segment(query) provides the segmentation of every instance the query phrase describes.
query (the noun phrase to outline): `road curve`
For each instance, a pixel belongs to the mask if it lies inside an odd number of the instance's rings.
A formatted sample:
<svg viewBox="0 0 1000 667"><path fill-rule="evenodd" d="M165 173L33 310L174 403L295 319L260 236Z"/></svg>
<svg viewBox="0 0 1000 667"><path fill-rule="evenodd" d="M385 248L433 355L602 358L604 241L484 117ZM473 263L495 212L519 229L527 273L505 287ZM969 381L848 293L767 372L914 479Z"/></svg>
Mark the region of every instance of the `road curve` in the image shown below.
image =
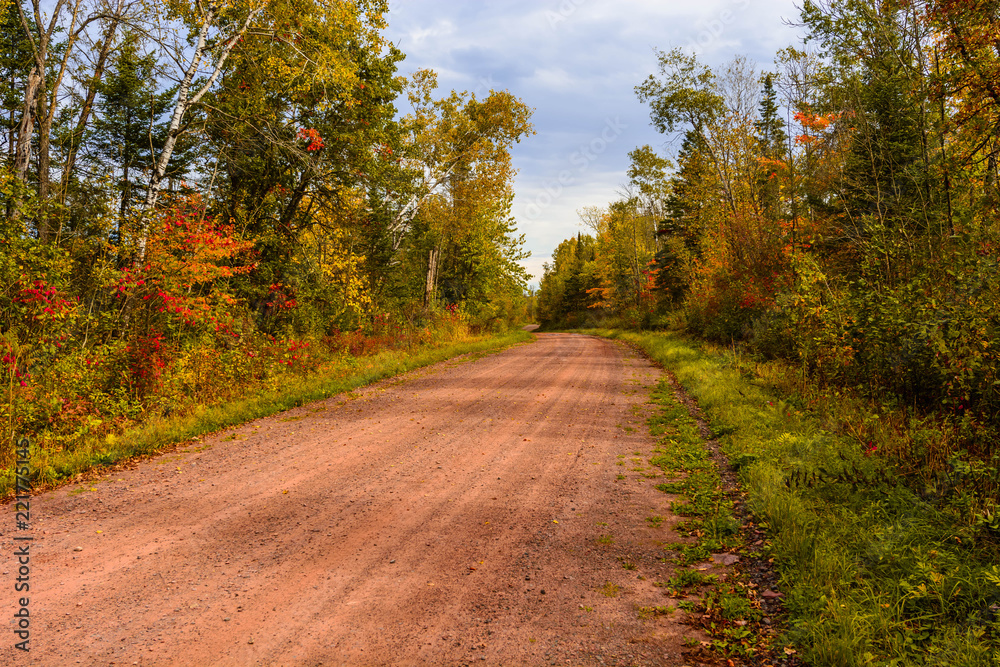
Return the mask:
<svg viewBox="0 0 1000 667"><path fill-rule="evenodd" d="M539 334L535 342L477 360L452 361L208 437L95 482L74 485L32 499L31 653L15 650L12 632L2 638L0 665L419 665L680 664L681 639L697 635L679 622L683 614L644 620L636 609L669 602L653 583L670 575L670 566L661 562L663 542L676 541L668 525L655 526L644 518L669 515L669 497L657 491L646 461L655 445L643 424L649 412L648 391L660 371L618 343L570 334ZM4 550L1 605L14 614L13 510L0 528Z"/></svg>

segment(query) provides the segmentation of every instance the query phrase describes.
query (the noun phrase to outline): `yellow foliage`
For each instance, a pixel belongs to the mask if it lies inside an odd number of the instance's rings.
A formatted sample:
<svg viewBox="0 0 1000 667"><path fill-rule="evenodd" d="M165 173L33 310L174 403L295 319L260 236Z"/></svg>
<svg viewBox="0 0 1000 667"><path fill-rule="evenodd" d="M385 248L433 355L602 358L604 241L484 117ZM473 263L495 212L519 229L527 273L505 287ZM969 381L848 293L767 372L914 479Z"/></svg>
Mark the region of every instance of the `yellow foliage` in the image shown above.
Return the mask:
<svg viewBox="0 0 1000 667"><path fill-rule="evenodd" d="M313 213L312 224L305 228L301 236L300 252L310 258L312 264L317 267L323 278L326 287L337 301L338 316L346 315L357 321L371 313L373 304L364 269L366 257L356 250L354 238L342 222L352 218L365 204L361 193L350 191L341 194L339 211L332 211L327 208L319 208Z"/></svg>

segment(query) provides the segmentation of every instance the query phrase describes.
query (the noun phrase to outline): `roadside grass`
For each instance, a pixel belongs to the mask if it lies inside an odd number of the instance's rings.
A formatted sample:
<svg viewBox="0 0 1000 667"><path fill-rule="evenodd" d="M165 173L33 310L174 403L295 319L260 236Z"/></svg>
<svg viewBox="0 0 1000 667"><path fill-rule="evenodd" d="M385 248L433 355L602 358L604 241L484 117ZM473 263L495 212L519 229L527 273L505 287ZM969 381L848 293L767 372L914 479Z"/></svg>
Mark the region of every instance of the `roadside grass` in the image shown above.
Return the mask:
<svg viewBox="0 0 1000 667"><path fill-rule="evenodd" d="M752 512L771 536L770 553L781 580L789 622L787 637L808 664L845 666L866 665L1000 665L1000 534L990 469L979 470L959 460L940 462L937 472L922 469L919 449L941 435L932 432L926 420L902 417L889 406L875 406L863 415L856 400L828 391L829 402L813 408L799 395L778 392L775 388L796 386L792 381L779 382L782 373L771 364L765 383L727 350L701 348L675 335L587 330L638 346L657 362L670 369L703 410L722 449L739 475ZM721 534L718 518L726 514L697 476L703 473L693 451L681 446L677 456L687 457L688 476L665 487L689 496L688 507L699 511L704 537ZM741 613L742 602L716 597L701 604L713 606L725 616Z"/></svg>
<svg viewBox="0 0 1000 667"><path fill-rule="evenodd" d="M132 458L149 455L173 444L189 441L225 428L275 414L432 364L463 355L477 358L532 339L531 333L518 330L504 334L415 347L408 350L388 350L362 357L346 355L306 375L288 372L273 388L262 390L257 386L249 387L249 396L213 405L196 405L184 413L165 416L152 416L130 429L84 440L68 450L52 451L32 441L30 452L30 479L34 489L50 488L94 469L113 466ZM0 499L13 495L14 469L0 470Z"/></svg>
<svg viewBox="0 0 1000 667"><path fill-rule="evenodd" d="M698 601L682 600L677 607L695 614L688 622L700 626L711 638L711 647L728 658L765 656L770 652L772 634L755 631L749 624L762 618L749 589L739 578L721 579L687 567L707 561L716 553L737 551L743 547L739 522L733 515L733 504L728 496L716 463L702 435L699 424L677 397L672 385L663 378L650 395L650 400L661 408L659 413L646 420L651 434L659 439L649 463L662 470L669 481L656 485L660 491L680 496L684 501L672 503L671 509L675 514L690 518L674 527L682 536L695 538L696 542L665 545L667 554L664 560L674 562L679 568L670 580L653 584L665 589L665 593L675 598L698 596ZM692 590L709 585L708 591Z"/></svg>

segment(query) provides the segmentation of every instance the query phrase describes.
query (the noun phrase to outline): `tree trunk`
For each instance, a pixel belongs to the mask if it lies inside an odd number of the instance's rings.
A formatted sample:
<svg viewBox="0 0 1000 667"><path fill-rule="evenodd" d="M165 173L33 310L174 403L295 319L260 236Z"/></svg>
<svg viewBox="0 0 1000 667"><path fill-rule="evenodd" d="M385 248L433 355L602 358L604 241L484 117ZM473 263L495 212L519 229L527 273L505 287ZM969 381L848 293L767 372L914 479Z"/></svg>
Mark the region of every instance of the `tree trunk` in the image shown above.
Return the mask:
<svg viewBox="0 0 1000 667"><path fill-rule="evenodd" d="M28 76L25 94L24 110L21 122L19 126L14 168L16 176L22 183L26 182L31 153L31 143L37 112L38 94L43 78L37 65L31 71Z"/></svg>
<svg viewBox="0 0 1000 667"><path fill-rule="evenodd" d="M208 33L217 15L216 5L208 5L189 67L186 71L179 88L177 101L170 123L165 143L151 173L143 208L148 212L156 205L168 165L177 141L182 132L181 124L188 110L197 103L211 88L221 72L230 52L237 41L247 30L253 19L265 9L264 5L250 12L239 27L226 39L213 40L222 48L211 74L203 86L192 95L191 84L202 63L210 53L213 47L208 45ZM148 231L144 223L140 232L139 247L140 260L145 259Z"/></svg>
<svg viewBox="0 0 1000 667"><path fill-rule="evenodd" d="M439 250L435 247L430 250L428 266L425 288L424 301L424 306L425 310L430 310L433 304L434 294L436 287L437 274L439 254Z"/></svg>
<svg viewBox="0 0 1000 667"><path fill-rule="evenodd" d="M37 186L37 202L42 205L46 201L49 191L49 175L51 163L50 148L50 140L52 117L54 110L49 107L48 91L42 88L37 96L37 114L39 119L37 156L38 160ZM39 212L38 221L38 228L39 238L44 242L51 242L57 236L52 217L47 209L43 207Z"/></svg>
<svg viewBox="0 0 1000 667"><path fill-rule="evenodd" d="M77 123L71 135L71 139L60 182L59 202L65 204L69 183L74 169L79 147L81 141L92 111L98 85L102 79L108 56L109 56L120 19L115 17L105 33L98 59L93 75L90 81Z"/></svg>

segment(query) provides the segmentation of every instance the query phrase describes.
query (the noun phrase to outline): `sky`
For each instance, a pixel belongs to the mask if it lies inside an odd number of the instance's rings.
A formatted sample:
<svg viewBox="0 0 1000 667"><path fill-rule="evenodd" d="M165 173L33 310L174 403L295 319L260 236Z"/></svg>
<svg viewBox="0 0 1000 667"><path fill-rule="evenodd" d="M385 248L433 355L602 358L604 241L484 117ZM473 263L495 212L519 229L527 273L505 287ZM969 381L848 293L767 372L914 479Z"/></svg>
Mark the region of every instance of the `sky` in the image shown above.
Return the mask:
<svg viewBox="0 0 1000 667"><path fill-rule="evenodd" d="M531 257L521 262L532 276L531 287L535 288L558 243L582 230L577 211L586 206L604 207L619 198L629 164L628 152L647 143L662 155L672 156L678 142L660 134L650 125L649 108L637 99L634 88L657 71L657 52L679 47L696 53L703 64L720 67L737 56L746 56L760 68L770 68L777 50L797 43L799 33L784 22L799 18L795 0L407 0L391 0L386 36L408 56L399 66L404 75L425 67L436 71L441 95L453 90L470 91L483 98L492 90L508 90L534 110L532 121L536 132L513 147L512 158L517 171L513 212Z"/></svg>

